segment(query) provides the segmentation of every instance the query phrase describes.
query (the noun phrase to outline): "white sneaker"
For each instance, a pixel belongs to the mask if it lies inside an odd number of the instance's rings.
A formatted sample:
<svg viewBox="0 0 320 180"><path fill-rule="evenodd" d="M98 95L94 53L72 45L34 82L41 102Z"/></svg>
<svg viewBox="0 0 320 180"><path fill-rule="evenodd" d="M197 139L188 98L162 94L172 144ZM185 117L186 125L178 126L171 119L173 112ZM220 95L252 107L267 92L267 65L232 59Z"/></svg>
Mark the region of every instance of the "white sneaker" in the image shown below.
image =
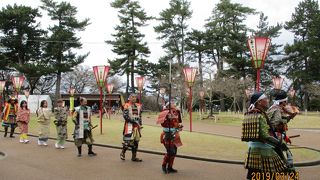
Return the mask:
<svg viewBox="0 0 320 180"><path fill-rule="evenodd" d="M45 142L43 142L42 145L47 146L49 145Z"/></svg>
<svg viewBox="0 0 320 180"><path fill-rule="evenodd" d="M29 143L29 140L27 139L23 141L25 142L23 143Z"/></svg>
<svg viewBox="0 0 320 180"><path fill-rule="evenodd" d="M38 144L39 146L43 145L43 142L40 140L38 140Z"/></svg>
<svg viewBox="0 0 320 180"><path fill-rule="evenodd" d="M61 145L60 147L61 149L65 149L65 147Z"/></svg>
<svg viewBox="0 0 320 180"><path fill-rule="evenodd" d="M19 140L20 143L24 143L24 140L22 139Z"/></svg>
<svg viewBox="0 0 320 180"><path fill-rule="evenodd" d="M61 147L57 144L59 143L55 143L55 148L58 149Z"/></svg>

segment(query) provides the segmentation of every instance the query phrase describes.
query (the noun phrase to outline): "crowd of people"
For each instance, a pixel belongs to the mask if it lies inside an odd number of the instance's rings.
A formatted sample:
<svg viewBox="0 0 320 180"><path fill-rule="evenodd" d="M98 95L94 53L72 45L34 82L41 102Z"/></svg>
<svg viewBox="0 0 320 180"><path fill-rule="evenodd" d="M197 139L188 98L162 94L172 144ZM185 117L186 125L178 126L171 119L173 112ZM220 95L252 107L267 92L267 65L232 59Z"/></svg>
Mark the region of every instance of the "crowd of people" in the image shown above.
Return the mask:
<svg viewBox="0 0 320 180"><path fill-rule="evenodd" d="M250 106L245 114L242 129L242 141L248 142L249 147L245 163L245 168L248 169L247 179L254 179L255 176L266 176L268 172L270 176L274 173L287 173L287 176L296 177L297 173L293 165L292 154L287 145L292 142L286 134L290 120L294 118L299 111L293 106L288 105L288 99L285 92L281 92L277 93L273 105L269 107L268 97L264 93L258 92L253 94L250 100ZM163 173L175 173L178 171L172 167L178 149L182 144L179 133L183 129L181 115L173 99L171 102L167 102L160 113L156 123L163 127L163 131L160 136L160 141L164 146L166 150L161 167ZM127 102L123 107L123 113L124 123L122 149L120 155L121 160L126 160L126 151L130 148L132 153L131 160L134 162L143 162L137 155L138 147L141 136L142 122L142 107L141 103L137 102L137 95L131 94ZM67 110L63 105L63 100L59 99L56 106L53 111L48 108L48 104L46 100L41 101L39 109L36 112L39 125L38 146L48 146L49 131L52 117L54 116L54 123L56 127L57 133L55 148L63 149L67 138L67 132L68 114ZM16 98L11 97L5 105L2 115L2 125L4 128L4 137L8 137L8 132L10 127L10 138L14 138L14 131L17 126L20 130L20 143L28 143L28 123L30 122L31 114L26 101L22 100L19 106ZM94 141L92 131L93 128L91 122L92 113L91 109L87 104L86 98L79 98L80 105L72 111L72 120L74 124L74 134L73 132L74 143L78 152L77 157L82 157L82 144L88 145L88 156L94 156L98 155L93 151L93 145Z"/></svg>
<svg viewBox="0 0 320 180"><path fill-rule="evenodd" d="M176 108L174 100L165 106L159 116L157 123L163 127L163 131L160 136L160 143L162 143L166 149L161 169L163 173L176 173L177 169L173 169L173 164L177 151L177 147L182 145L179 134L182 129L180 111ZM68 119L68 111L64 104L63 99L58 99L56 104L58 105L53 110L48 107L48 103L45 99L40 102L40 107L36 110L37 122L39 124L38 145L41 146L48 146L48 141L50 133L50 127L52 119L57 131L57 135L56 139L55 148L60 149L64 149L65 142L68 137L67 129ZM122 149L120 155L120 159L124 161L126 152L130 147L132 154L131 161L136 162L142 162L142 159L138 158L137 154L139 143L141 137L142 121L142 104L137 101L137 94L131 94L128 99L128 102L123 105L123 115L124 121ZM18 106L18 101L15 97L11 97L5 104L2 116L2 125L4 128L4 137L7 137L9 128L10 128L10 138L14 138L15 127L19 127L20 131L20 136L19 143L29 143L28 135L28 125L31 119L31 113L27 101L22 100ZM86 144L88 148L88 156L96 156L98 153L93 152L93 145L94 141L92 131L93 127L91 123L92 112L91 108L87 105L87 101L85 97L80 97L79 100L80 105L71 112L74 125L74 129L73 133L74 143L77 149L78 157L82 157L82 145Z"/></svg>

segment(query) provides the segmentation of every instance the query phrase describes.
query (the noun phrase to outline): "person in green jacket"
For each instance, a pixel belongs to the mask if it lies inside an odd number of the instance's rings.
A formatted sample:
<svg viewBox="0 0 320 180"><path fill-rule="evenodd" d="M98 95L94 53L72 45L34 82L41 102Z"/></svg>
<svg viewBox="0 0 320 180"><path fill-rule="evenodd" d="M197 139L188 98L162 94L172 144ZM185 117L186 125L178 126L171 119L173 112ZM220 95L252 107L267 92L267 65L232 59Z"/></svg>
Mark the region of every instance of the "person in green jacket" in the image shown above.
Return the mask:
<svg viewBox="0 0 320 180"><path fill-rule="evenodd" d="M259 176L264 176L264 179L276 179L276 177L281 178L279 174L289 172L288 170L287 163L285 158L280 156L275 150L277 148L287 152L288 148L285 142L278 139L271 130L271 125L267 116L265 112L268 108L269 104L268 97L264 93L260 92L255 92L252 96L250 100L250 106L247 113L246 112L242 126L242 141L248 142L248 151L247 156L245 160L245 167L248 171L247 175L247 179L255 179Z"/></svg>
<svg viewBox="0 0 320 180"><path fill-rule="evenodd" d="M61 99L60 98L57 102L57 106L54 110L55 119L54 124L56 125L57 133L57 140L55 146L58 149L64 149L64 145L67 138L67 122L68 114L65 107L63 107L63 100Z"/></svg>

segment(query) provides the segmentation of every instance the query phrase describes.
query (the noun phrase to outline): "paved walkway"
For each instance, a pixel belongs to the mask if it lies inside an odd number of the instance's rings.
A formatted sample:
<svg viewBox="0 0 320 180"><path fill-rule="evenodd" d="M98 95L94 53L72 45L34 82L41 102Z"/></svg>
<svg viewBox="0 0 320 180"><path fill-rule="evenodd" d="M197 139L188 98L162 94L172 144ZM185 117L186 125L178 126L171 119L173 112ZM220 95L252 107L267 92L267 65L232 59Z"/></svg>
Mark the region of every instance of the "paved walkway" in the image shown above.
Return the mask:
<svg viewBox="0 0 320 180"><path fill-rule="evenodd" d="M49 140L49 147L39 147L36 143L36 138L31 138L30 144L23 144L17 143L18 139L3 138L3 133L0 133L0 150L6 153L7 157L0 161L0 180L49 180L53 179L66 180L88 180L129 179L140 179L142 178L147 180L176 179L227 180L235 180L244 179L246 172L242 165L236 165L213 163L191 160L182 159L180 158L176 159L175 168L179 169L179 173L166 175L161 173L160 166L162 160L162 156L142 153L137 154L144 160L142 163L135 163L128 160L122 162L119 158L120 150L100 147L94 147L94 151L99 155L95 157L88 157L86 154L86 147L83 147L83 157L76 157L76 149L72 143L67 143L64 150L54 148L54 141ZM300 168L301 179L314 180L318 179L320 167L313 167L309 168ZM126 156L130 157L129 151Z"/></svg>
<svg viewBox="0 0 320 180"><path fill-rule="evenodd" d="M66 143L66 149L62 150L54 148L54 141L49 140L49 147L39 147L36 143L36 138L31 138L30 144L19 144L17 138L3 138L3 133L0 131L0 151L5 152L8 156L0 162L0 180L45 180L49 179L72 180L119 179L165 179L188 179L233 180L244 179L246 172L242 165L236 165L207 162L177 158L175 166L179 171L179 173L166 175L162 174L160 168L162 160L162 156L143 153L138 154L145 161L141 163L135 163L128 160L123 162L119 158L120 150L100 147L94 147L94 151L98 153L98 157L89 157L86 155L80 158L76 157L76 149L72 143ZM214 124L194 123L193 128L195 132L207 133L228 136L236 138L240 138L241 128L237 126L230 126ZM288 134L293 135L300 134L301 137L293 139L294 145L304 146L313 148L320 149L320 145L319 141L320 135L320 131L316 130L296 129L291 129ZM314 180L319 179L320 173L320 165L313 167L299 168L300 175L301 179ZM145 119L144 124L155 126L155 120L151 119ZM184 122L185 130L189 129L189 122ZM83 146L83 154L86 154L87 148ZM129 160L131 156L129 151L127 154Z"/></svg>

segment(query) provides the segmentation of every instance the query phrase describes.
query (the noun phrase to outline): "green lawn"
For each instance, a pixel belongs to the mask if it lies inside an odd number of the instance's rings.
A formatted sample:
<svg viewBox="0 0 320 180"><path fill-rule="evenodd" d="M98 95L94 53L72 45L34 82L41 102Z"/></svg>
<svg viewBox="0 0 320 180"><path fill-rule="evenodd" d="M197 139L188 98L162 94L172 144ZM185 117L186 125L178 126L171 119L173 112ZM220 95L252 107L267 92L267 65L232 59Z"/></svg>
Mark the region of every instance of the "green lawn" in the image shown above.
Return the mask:
<svg viewBox="0 0 320 180"><path fill-rule="evenodd" d="M180 154L184 154L205 157L220 159L237 160L243 160L246 152L247 148L246 144L235 138L231 138L207 134L183 131L182 130L181 135L182 141L184 145L178 150ZM94 138L97 144L98 143L116 145L121 146L122 137L123 121L119 119L103 119L103 133L104 134L100 135L100 128L98 127L94 129ZM164 147L160 143L160 138L159 137L162 129L159 127L144 125L144 127L142 130L142 138L140 144L140 148L159 151L164 151ZM293 149L293 153L296 161L304 161L311 160L320 159L320 153L313 151L305 149ZM29 126L29 133L37 135L38 131L38 124L34 116L33 117ZM69 139L72 139L72 134L74 125L70 120L68 124L68 129ZM51 126L51 130L50 134L52 138L56 136L56 132L54 124L52 122ZM93 125L99 124L99 120L96 116L93 119Z"/></svg>
<svg viewBox="0 0 320 180"><path fill-rule="evenodd" d="M217 118L216 122L212 119L206 119L200 120L200 116L199 113L194 112L196 113L193 113L193 121L196 123L200 123L213 124L215 123L225 125L241 126L241 125L243 118L243 114L238 114L229 112L225 112L218 114L214 114ZM303 113L298 115L289 123L289 128L320 128L320 112L309 112L306 114ZM186 114L185 119L189 119L189 118L188 114L187 116ZM208 115L202 115L205 117Z"/></svg>

